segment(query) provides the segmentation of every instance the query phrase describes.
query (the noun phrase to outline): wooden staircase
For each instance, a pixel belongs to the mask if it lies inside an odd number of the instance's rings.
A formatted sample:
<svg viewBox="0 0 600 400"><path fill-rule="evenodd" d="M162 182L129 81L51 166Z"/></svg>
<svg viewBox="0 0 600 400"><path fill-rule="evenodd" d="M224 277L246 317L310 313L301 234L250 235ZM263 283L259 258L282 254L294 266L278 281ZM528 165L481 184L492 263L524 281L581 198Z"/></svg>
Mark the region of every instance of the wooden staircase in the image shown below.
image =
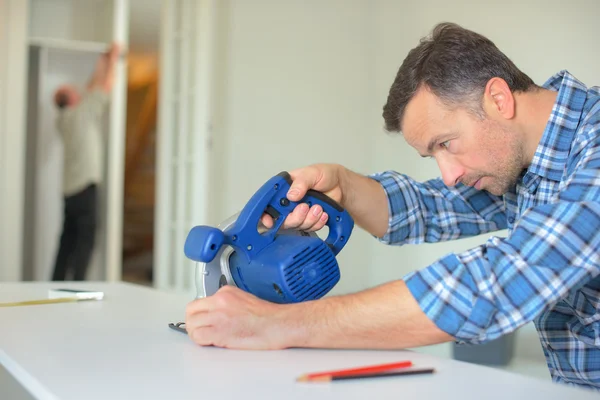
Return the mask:
<svg viewBox="0 0 600 400"><path fill-rule="evenodd" d="M155 159L158 88L158 58L156 54L144 55L129 54L128 59L128 78L125 165L123 227L123 280L133 282L152 285L153 242L155 194Z"/></svg>

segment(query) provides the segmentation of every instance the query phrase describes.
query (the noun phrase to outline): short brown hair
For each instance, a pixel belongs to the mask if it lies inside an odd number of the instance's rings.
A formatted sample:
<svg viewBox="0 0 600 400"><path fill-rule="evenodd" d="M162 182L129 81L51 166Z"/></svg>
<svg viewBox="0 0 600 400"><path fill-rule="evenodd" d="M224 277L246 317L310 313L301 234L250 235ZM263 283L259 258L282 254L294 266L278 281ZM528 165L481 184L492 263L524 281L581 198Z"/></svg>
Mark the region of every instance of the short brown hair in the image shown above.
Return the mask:
<svg viewBox="0 0 600 400"><path fill-rule="evenodd" d="M494 43L485 37L453 23L439 23L433 30L430 36L422 38L418 46L411 50L403 62L390 89L387 101L382 110L387 131L399 133L406 106L423 84L445 104L451 106L464 106L477 115L483 116L481 101L486 84L492 77L499 77L506 81L512 92L527 91L537 87L531 78L517 68L511 60L496 47Z"/></svg>

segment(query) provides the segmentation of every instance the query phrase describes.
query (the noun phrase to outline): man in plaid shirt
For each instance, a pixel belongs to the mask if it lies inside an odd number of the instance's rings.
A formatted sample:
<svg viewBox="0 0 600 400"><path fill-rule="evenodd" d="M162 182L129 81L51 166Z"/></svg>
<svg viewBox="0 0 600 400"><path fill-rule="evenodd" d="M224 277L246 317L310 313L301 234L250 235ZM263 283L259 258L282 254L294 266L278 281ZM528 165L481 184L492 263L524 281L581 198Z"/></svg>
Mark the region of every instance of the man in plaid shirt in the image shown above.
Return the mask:
<svg viewBox="0 0 600 400"><path fill-rule="evenodd" d="M405 348L454 340L477 344L499 338L533 320L537 328L553 381L600 389L600 129L600 87L589 88L564 70L539 87L486 38L453 24L441 24L406 57L391 88L383 114L388 131L402 131L406 141L424 157L435 157L443 177L421 183L393 170L364 177L339 165L321 164L292 171L293 184L287 197L298 202L309 187L322 192L342 203L359 225L386 244L437 242L508 229L507 238L494 237L481 246L459 254L450 254L424 269L397 280L363 292L292 305L274 305L234 288L225 288L212 297L194 301L187 309L187 330L198 344L245 348L324 347L361 348ZM300 205L288 217L284 226L316 231L326 224L327 216L319 206ZM269 227L273 222L266 216L263 221Z"/></svg>

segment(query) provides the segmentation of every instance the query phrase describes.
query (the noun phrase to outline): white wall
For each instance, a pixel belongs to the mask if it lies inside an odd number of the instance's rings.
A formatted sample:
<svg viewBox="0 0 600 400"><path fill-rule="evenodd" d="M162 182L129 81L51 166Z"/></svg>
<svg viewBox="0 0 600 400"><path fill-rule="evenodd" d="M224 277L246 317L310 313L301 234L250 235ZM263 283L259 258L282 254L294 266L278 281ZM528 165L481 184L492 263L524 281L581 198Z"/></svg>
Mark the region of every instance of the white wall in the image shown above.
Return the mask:
<svg viewBox="0 0 600 400"><path fill-rule="evenodd" d="M239 1L227 1L229 7L221 8L220 52L217 70L214 158L215 162L213 181L216 208L213 223L217 223L241 209L253 193L268 179L277 173L321 161L338 162L364 172L369 170L371 137L365 111L370 101L371 82L367 78L372 63L366 55L370 46L367 2L339 0L333 1ZM367 267L368 263L366 235L357 228L340 257L343 277L334 290L341 292L365 288L368 280Z"/></svg>
<svg viewBox="0 0 600 400"><path fill-rule="evenodd" d="M26 2L19 0L0 0L0 7L0 76L0 240L0 281L21 280L23 215L24 192L25 124L25 114L24 110L26 86L25 86L27 51L26 43L27 37L26 25L28 8Z"/></svg>
<svg viewBox="0 0 600 400"><path fill-rule="evenodd" d="M109 41L112 36L113 26L112 22L113 4L120 1L118 0L29 0L30 4L30 19L29 32L32 37L48 37L60 39L73 39L85 41Z"/></svg>
<svg viewBox="0 0 600 400"><path fill-rule="evenodd" d="M157 52L159 44L159 29L161 21L161 0L129 0L130 7L129 34L129 51L134 52L153 53Z"/></svg>

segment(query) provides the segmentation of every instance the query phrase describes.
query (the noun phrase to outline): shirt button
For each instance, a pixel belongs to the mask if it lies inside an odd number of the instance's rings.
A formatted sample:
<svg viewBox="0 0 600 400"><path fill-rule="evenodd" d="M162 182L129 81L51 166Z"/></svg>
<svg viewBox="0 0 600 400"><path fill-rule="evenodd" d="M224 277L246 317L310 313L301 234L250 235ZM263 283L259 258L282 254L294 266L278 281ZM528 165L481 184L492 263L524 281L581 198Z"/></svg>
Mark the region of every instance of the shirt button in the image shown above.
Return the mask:
<svg viewBox="0 0 600 400"><path fill-rule="evenodd" d="M515 218L511 216L511 217L508 218L508 220L509 224L513 225L512 224L514 223L515 219Z"/></svg>

